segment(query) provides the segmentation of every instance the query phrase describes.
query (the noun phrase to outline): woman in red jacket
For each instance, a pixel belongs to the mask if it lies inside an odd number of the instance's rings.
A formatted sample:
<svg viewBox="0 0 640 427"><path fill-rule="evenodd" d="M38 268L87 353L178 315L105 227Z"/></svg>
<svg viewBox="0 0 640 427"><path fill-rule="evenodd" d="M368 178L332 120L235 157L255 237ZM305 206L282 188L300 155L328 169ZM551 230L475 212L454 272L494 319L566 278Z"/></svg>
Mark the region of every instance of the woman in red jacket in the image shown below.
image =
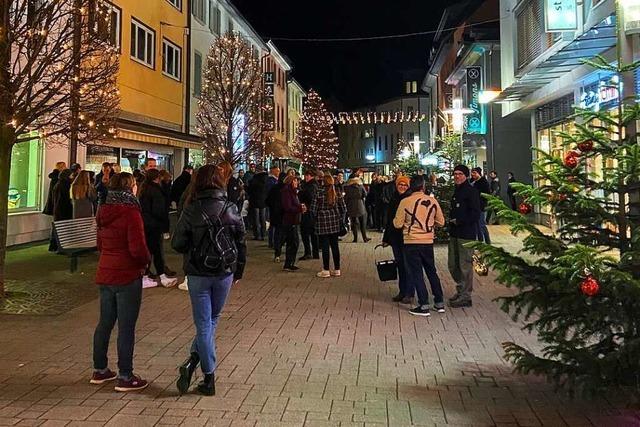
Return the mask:
<svg viewBox="0 0 640 427"><path fill-rule="evenodd" d="M125 392L146 389L148 382L133 374L133 357L135 338L135 328L141 304L142 292L142 276L150 260L150 256L145 240L144 227L139 203L136 197L136 181L131 174L124 172L111 177L106 203L101 206L96 217L98 229L97 243L100 254L96 280L100 290L100 319L95 331L93 352L94 372L90 383L101 384L117 379L116 391ZM118 375L109 369L107 355L110 336L117 319L118 323Z"/></svg>

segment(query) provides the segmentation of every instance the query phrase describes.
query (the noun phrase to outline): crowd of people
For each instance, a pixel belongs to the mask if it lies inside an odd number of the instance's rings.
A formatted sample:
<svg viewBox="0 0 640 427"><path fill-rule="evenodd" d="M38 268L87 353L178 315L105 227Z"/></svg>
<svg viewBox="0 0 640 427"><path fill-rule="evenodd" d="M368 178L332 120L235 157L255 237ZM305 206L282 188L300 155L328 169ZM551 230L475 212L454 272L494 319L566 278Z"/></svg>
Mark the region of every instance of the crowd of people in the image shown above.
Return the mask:
<svg viewBox="0 0 640 427"><path fill-rule="evenodd" d="M409 311L412 315L429 316L431 305L439 313L445 312L445 297L436 266L434 244L436 227L447 227L449 236L448 267L457 291L447 302L451 308L471 307L474 278L472 251L465 244L476 239L490 243L486 200L481 194L499 195L501 188L495 172L490 173L491 183L485 178L480 168L455 167L453 177L455 188L447 218L431 190L441 183L434 174L426 175L421 171L411 178L398 171L393 179L374 174L369 185L364 186L362 170L355 171L345 180L344 174L308 169L301 175L295 170L281 171L277 165L266 171L253 164L235 174L230 164L206 165L195 171L188 165L174 181L168 171L158 169L156 160L149 158L140 171L122 172L118 165L104 163L98 175L60 162L50 176L51 184L45 213L54 216L54 221L95 216L98 228L98 247L100 255L96 281L100 289L100 318L94 334L94 372L90 383L101 384L116 380L115 391L132 391L144 388L149 384L133 372L135 327L141 305L143 288L157 286L172 287L178 284L177 275L165 264L164 241L170 239L172 248L183 255L185 279L178 287L189 292L196 333L187 359L179 368L178 390L187 393L198 365L204 376L196 388L204 395L215 395L215 334L220 315L232 286L242 278L247 256L245 236L249 229L257 242L267 241L274 254L273 261L282 264L285 272L297 272L299 262L319 260L317 277L327 279L341 276L340 241L352 233L354 243L372 241L367 234L372 230L382 231L382 245L391 247L398 269L398 293L392 298L395 302L415 305ZM110 370L107 357L109 339L116 322L118 326L118 374ZM511 186L515 179L510 173L508 193L510 205L515 209L515 198ZM178 220L172 231L170 216L172 208L177 210ZM50 247L55 251L56 239L53 234ZM299 258L300 239L304 250ZM431 297L426 285L425 274L430 286Z"/></svg>

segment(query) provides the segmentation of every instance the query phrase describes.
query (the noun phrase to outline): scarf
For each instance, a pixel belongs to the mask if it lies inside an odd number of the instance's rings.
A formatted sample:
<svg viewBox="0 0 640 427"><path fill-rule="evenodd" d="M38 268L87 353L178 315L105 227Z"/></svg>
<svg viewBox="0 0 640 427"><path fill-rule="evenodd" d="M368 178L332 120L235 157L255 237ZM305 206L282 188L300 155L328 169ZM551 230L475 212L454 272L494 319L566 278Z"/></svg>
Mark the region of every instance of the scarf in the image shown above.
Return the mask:
<svg viewBox="0 0 640 427"><path fill-rule="evenodd" d="M125 191L109 191L106 200L106 204L136 205L140 209L140 204L137 198L131 192Z"/></svg>

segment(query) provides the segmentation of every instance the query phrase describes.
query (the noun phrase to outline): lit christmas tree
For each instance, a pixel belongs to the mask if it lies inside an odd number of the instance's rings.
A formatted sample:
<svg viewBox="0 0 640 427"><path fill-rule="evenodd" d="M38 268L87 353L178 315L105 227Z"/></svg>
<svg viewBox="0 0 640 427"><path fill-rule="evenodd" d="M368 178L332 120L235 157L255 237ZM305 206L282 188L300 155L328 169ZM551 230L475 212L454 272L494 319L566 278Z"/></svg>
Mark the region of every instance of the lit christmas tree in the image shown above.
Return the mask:
<svg viewBox="0 0 640 427"><path fill-rule="evenodd" d="M199 102L199 110L197 114L198 130L204 139L204 151L207 162L215 162L225 160L235 164L245 161L252 155L261 151L264 147L262 136L262 108L264 96L262 85L263 74L259 59L254 57L250 44L239 33L229 33L216 39L211 48L203 75L202 93Z"/></svg>
<svg viewBox="0 0 640 427"><path fill-rule="evenodd" d="M511 228L514 234L522 233L526 259L499 248L477 243L472 244L481 251L486 262L496 270L498 281L518 290L515 295L501 298L503 310L526 321L525 330L536 333L544 346L539 352L512 342L503 343L507 358L515 363L517 372L542 374L572 394L602 394L619 387L626 396L640 398L640 150L634 125L640 118L640 108L636 101L622 96L622 75L633 71L638 65L610 65L608 60L599 57L588 63L605 73L615 73L609 87L620 94L619 106L612 111L577 110L575 132L560 135L563 139L560 155L538 150L534 171L537 187L513 184L523 201L517 212L511 210L501 200L491 199L489 204ZM536 208L550 213L557 219L558 229L545 234L525 218Z"/></svg>
<svg viewBox="0 0 640 427"><path fill-rule="evenodd" d="M334 124L331 116L326 109L320 97L316 91L311 90L306 99L304 108L297 137L298 149L298 156L302 159L304 167L309 167L321 169L335 169L337 166L339 147L338 141L333 128Z"/></svg>

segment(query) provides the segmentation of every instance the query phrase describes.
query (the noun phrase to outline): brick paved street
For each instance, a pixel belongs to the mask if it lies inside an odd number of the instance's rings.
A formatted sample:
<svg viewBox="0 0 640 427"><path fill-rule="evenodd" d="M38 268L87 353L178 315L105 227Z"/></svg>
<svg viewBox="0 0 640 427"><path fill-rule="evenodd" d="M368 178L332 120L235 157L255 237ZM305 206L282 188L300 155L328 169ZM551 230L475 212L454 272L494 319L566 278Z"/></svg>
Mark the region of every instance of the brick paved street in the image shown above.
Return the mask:
<svg viewBox="0 0 640 427"><path fill-rule="evenodd" d="M185 358L193 332L188 295L176 289L146 289L138 329L135 364L137 372L153 382L144 393L118 394L109 386L98 387L87 384L91 371L91 339L97 316L97 299L57 317L0 316L0 425L85 426L219 425L224 426L407 426L411 425L538 426L634 425L630 412L621 418L612 401L572 401L556 394L542 378L516 376L502 358L500 343L509 339L537 347L536 339L523 333L491 300L508 291L492 282L491 276L482 279L477 289L473 308L432 315L429 319L410 316L405 308L389 301L396 287L378 282L373 265L373 245L343 243L343 278L328 280L316 279L317 262L302 263L299 273L282 273L265 246L251 243L250 263L245 279L232 292L218 331L219 366L216 397L204 397L194 394L179 397L175 389L176 367ZM454 288L447 271L445 248L437 249L437 261L447 296ZM94 259L82 259L86 275L66 276L68 280L83 280L89 287ZM516 248L517 244L503 229L493 228L497 240ZM69 266L65 258L55 261L61 273ZM170 266L178 268L179 258L170 254ZM15 267L9 260L10 277L20 276Z"/></svg>

